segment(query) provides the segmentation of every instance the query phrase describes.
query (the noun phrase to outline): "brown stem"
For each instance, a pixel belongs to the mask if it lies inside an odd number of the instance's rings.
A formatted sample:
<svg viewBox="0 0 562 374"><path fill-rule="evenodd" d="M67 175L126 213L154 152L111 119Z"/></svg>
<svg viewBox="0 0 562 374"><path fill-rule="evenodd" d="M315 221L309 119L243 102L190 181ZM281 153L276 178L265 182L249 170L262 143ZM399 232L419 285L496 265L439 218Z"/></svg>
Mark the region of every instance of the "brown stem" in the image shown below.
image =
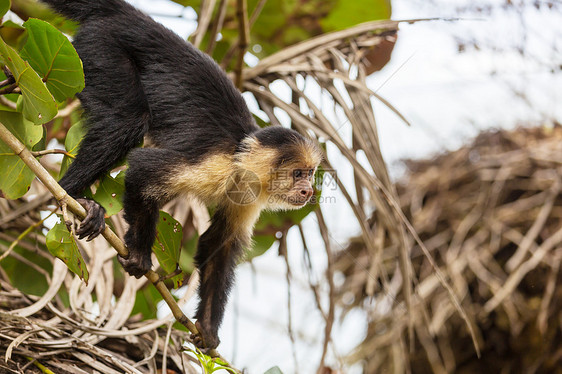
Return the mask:
<svg viewBox="0 0 562 374"><path fill-rule="evenodd" d="M243 75L243 68L244 56L249 40L249 28L247 10L247 0L237 0L237 16L239 23L239 37L238 48L239 52L237 61L236 66L234 70L235 76L235 84L238 89L242 91Z"/></svg>
<svg viewBox="0 0 562 374"><path fill-rule="evenodd" d="M18 86L17 87L17 83L13 83L1 89L0 90L0 95L4 95L6 94L13 93Z"/></svg>
<svg viewBox="0 0 562 374"><path fill-rule="evenodd" d="M232 44L229 49L226 53L220 65L225 69L229 64L240 42L240 35ZM257 19L263 8L268 0L260 0L253 12L250 18L249 25L250 30Z"/></svg>
<svg viewBox="0 0 562 374"><path fill-rule="evenodd" d="M76 157L64 150L58 149L47 149L49 150L45 150L32 152L30 153L35 157L40 157L49 154L62 154L67 156L73 159Z"/></svg>
<svg viewBox="0 0 562 374"><path fill-rule="evenodd" d="M209 42L206 49L206 54L212 55L213 52L216 45L216 39L219 31L222 30L223 25L228 3L227 4L227 0L221 0L219 7L219 12L217 16L216 20L213 24L213 27L209 38Z"/></svg>

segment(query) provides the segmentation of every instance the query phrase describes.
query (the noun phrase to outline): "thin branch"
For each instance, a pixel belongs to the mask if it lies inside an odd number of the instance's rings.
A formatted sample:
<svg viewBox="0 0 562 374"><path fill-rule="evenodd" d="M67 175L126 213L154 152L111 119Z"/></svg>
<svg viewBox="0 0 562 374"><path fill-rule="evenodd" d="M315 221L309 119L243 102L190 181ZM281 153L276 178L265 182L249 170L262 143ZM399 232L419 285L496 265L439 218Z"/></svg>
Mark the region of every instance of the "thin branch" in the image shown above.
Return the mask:
<svg viewBox="0 0 562 374"><path fill-rule="evenodd" d="M234 71L235 77L235 84L238 89L242 91L243 79L243 69L244 57L249 41L249 28L247 10L247 0L237 0L237 15L239 27L239 37L238 48L239 52L238 57Z"/></svg>
<svg viewBox="0 0 562 374"><path fill-rule="evenodd" d="M14 93L14 92L18 87L17 83L13 83L1 89L0 90L0 95L6 95L4 94Z"/></svg>
<svg viewBox="0 0 562 374"><path fill-rule="evenodd" d="M5 106L15 110L17 106L15 102L12 101L7 99L6 97L2 96L0 96L0 104L4 105Z"/></svg>
<svg viewBox="0 0 562 374"><path fill-rule="evenodd" d="M76 99L75 99L68 104L62 109L58 112L55 118L60 118L69 116L74 110L80 106L80 100Z"/></svg>
<svg viewBox="0 0 562 374"><path fill-rule="evenodd" d="M335 317L335 287L333 277L334 272L333 263L334 263L332 253L330 238L325 220L323 215L321 209L317 209L315 212L320 232L324 242L324 246L326 251L327 261L326 277L328 281L329 290L328 291L329 304L327 317L325 326L323 348L319 366L317 373L322 373L324 370L324 363L331 337L332 329Z"/></svg>
<svg viewBox="0 0 562 374"><path fill-rule="evenodd" d="M293 372L298 373L298 359L296 351L296 343L294 334L293 327L291 308L291 280L292 276L291 269L288 257L287 239L286 236L288 230L285 230L280 241L279 253L283 256L286 266L287 299L288 322L287 320L288 335L291 342L291 349L295 367Z"/></svg>
<svg viewBox="0 0 562 374"><path fill-rule="evenodd" d="M197 28L191 36L192 44L198 49L206 32L207 32L211 17L215 6L216 0L205 0L201 2L200 11Z"/></svg>
<svg viewBox="0 0 562 374"><path fill-rule="evenodd" d="M240 34L238 37L232 44L226 53L220 65L225 69L229 64L240 42ZM251 28L259 16L267 0L261 0L254 9L250 18L249 25L249 30Z"/></svg>
<svg viewBox="0 0 562 374"><path fill-rule="evenodd" d="M35 157L39 157L50 154L62 154L69 157L73 159L76 157L64 150L58 149L47 149L49 150L45 150L32 152L30 153Z"/></svg>
<svg viewBox="0 0 562 374"><path fill-rule="evenodd" d="M219 12L215 22L213 23L213 27L210 36L209 42L206 49L206 54L212 55L213 52L216 45L217 40L217 36L220 30L222 30L223 25L228 3L227 4L227 0L221 0L219 7Z"/></svg>
<svg viewBox="0 0 562 374"><path fill-rule="evenodd" d="M81 205L66 192L23 144L0 122L0 139L20 157L25 164L29 167L55 198L61 206L66 205L72 213L82 220L86 215L86 209ZM194 323L186 317L168 289L156 272L149 270L144 276L151 282L161 295L163 299L169 307L176 320L187 328L191 333L195 334L199 333ZM117 235L107 226L102 234L106 240L110 243L120 256L124 257L128 257L128 250L125 245ZM207 353L213 357L217 357L226 362L214 348Z"/></svg>

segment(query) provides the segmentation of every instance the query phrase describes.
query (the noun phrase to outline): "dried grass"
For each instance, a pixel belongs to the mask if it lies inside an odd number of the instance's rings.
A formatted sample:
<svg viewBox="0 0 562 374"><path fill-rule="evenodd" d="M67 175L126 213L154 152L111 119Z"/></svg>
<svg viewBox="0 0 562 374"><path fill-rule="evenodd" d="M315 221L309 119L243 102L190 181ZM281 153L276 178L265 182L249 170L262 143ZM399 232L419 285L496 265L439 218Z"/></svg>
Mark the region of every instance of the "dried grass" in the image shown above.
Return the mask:
<svg viewBox="0 0 562 374"><path fill-rule="evenodd" d="M482 348L481 360L477 358L465 325L456 313L445 290L439 286L434 270L417 246L413 247L410 253L417 279L412 310L416 334L414 350L409 353L400 338L405 332L408 317L403 295L400 291L401 275L395 271L396 251L391 247L385 248L382 253L391 282L369 302L365 299L371 276L357 263L368 263L370 254L362 238L357 238L335 259L335 268L345 274L347 280L337 295L347 309L368 304L369 328L367 337L349 359L353 362L364 360L366 373L404 372L398 360L400 356L407 357L412 373L458 373L501 372L550 373L561 372L562 278L559 271L562 247L562 126L483 133L470 145L431 160L406 162L410 172L408 178L397 185L401 207L454 289L464 308L476 323L478 339ZM375 229L379 222L374 219L371 224Z"/></svg>
<svg viewBox="0 0 562 374"><path fill-rule="evenodd" d="M87 285L70 273L61 261L54 259L52 274L46 273L49 289L42 297L28 295L15 288L5 279L0 279L0 350L5 358L0 364L0 372L32 372L39 370L35 365L41 365L58 373L90 373L94 371L105 373L157 373L165 360L168 368L187 373L196 372L192 357L181 352L188 333L175 329L168 331L172 318L140 321L137 316L130 317L135 301L136 293L147 281L132 278L114 279L114 252L101 238L81 246L89 260L90 279ZM23 248L43 253L43 245L31 246L24 242ZM62 301L62 295L68 295L70 306ZM192 289L185 298L194 294Z"/></svg>

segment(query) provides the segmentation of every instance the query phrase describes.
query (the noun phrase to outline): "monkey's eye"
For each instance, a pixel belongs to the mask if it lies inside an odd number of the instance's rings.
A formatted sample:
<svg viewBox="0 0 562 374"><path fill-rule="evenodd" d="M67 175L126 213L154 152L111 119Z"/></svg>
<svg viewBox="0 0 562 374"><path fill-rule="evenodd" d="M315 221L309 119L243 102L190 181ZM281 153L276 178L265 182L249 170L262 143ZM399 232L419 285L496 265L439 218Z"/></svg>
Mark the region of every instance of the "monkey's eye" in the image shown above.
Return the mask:
<svg viewBox="0 0 562 374"><path fill-rule="evenodd" d="M313 175L314 171L314 169L309 169L308 173L308 177L311 177Z"/></svg>
<svg viewBox="0 0 562 374"><path fill-rule="evenodd" d="M302 170L294 170L294 172L293 173L295 178L301 178L302 176Z"/></svg>

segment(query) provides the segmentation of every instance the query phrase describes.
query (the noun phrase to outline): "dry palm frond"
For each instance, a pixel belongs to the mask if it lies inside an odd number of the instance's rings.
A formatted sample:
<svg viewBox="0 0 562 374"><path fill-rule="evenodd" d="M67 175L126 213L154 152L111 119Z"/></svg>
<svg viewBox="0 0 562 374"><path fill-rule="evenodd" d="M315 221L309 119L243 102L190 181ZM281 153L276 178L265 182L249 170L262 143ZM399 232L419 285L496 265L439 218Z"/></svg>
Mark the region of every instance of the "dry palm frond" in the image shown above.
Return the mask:
<svg viewBox="0 0 562 374"><path fill-rule="evenodd" d="M562 283L559 270L562 249L562 127L523 129L482 134L470 145L432 160L407 162L411 174L397 188L402 208L452 284L465 309L475 316L483 349L479 360L470 346L470 336L448 301L448 296L438 284L433 269L423 257L419 248L413 248L412 259L419 282L415 295L429 307L427 311L414 309L418 347L409 357L412 373L446 372L466 373L485 372L559 372L562 362L560 354L562 307L559 294ZM391 358L400 345L395 339L406 326L405 309L390 305L383 313L371 313L367 338L357 349L351 360L366 360L366 372L387 372L395 368ZM355 306L360 305L369 282L367 274L350 261L346 255L339 254L335 267L346 275L346 283L341 292L355 295ZM357 259L368 258L371 254L359 237L346 250ZM396 278L392 263L387 261L388 276ZM418 327L429 323L429 335ZM383 258L391 258L393 254L386 250ZM381 306L384 299L382 295L377 301Z"/></svg>

